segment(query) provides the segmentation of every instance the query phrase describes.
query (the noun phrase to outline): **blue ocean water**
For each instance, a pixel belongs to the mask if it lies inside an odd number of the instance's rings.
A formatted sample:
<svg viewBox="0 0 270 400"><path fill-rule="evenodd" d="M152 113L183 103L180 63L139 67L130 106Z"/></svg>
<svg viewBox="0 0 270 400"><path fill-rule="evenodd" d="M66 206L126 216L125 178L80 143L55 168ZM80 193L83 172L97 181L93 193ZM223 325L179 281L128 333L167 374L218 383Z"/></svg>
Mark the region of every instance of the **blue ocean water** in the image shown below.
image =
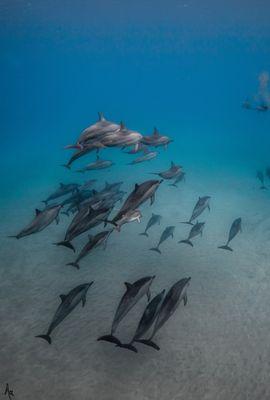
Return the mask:
<svg viewBox="0 0 270 400"><path fill-rule="evenodd" d="M1 317L4 327L0 333L3 362L0 368L0 386L8 382L15 387L16 398L57 399L93 398L100 399L219 399L266 399L270 396L267 380L269 348L267 339L269 324L267 309L269 281L269 192L260 190L255 171L269 167L269 131L270 113L244 109L241 105L246 98L256 98L260 90L259 74L269 71L270 30L269 26L270 4L266 1L230 1L224 2L187 0L126 2L122 1L16 1L1 1L0 34L2 59L1 84L1 238ZM76 271L63 267L73 256L67 248L55 248L51 243L61 239L69 221L62 216L59 226L51 225L43 232L15 242L5 236L15 234L31 220L35 208L42 208L41 201L63 182L82 182L89 178L97 179L97 190L106 182L124 181L124 190L129 194L136 184L151 178L150 173L166 170L172 161L183 166L187 178L176 190L164 182L159 189L153 207L142 205L142 225L131 223L108 242L108 249L88 257L95 266L91 271L86 259L82 270ZM109 327L118 300L125 280L133 281L149 273L157 275L157 291L186 276L192 276L190 300L184 312L180 309L174 321L160 334L161 352L155 354L148 349L137 356L96 342L96 338ZM114 148L101 150L101 157L113 160L115 165L107 170L80 175L73 171L96 158L92 153L78 161L70 171L62 167L72 153L63 146L74 143L82 130L96 121L98 111L104 112L106 118L117 123L123 121L127 127L148 136L155 127L174 140L166 149L160 148L156 160L134 166L127 165L134 157ZM56 332L52 349L33 338L47 327L56 307L58 295L91 278L98 282L85 315L73 313L68 322L69 334L64 337L65 327ZM189 230L179 222L188 218L198 196L211 195L211 212L205 211L206 231L201 241L197 239L193 250L176 243L185 237ZM225 241L232 221L240 215L243 219L243 233L233 254L224 254L215 248ZM148 251L165 227L176 224L175 240L166 243L161 257ZM153 229L153 236L145 241L139 235L153 211L163 215L162 228ZM264 94L270 98L266 79ZM77 244L80 248L85 242L82 238Z"/></svg>

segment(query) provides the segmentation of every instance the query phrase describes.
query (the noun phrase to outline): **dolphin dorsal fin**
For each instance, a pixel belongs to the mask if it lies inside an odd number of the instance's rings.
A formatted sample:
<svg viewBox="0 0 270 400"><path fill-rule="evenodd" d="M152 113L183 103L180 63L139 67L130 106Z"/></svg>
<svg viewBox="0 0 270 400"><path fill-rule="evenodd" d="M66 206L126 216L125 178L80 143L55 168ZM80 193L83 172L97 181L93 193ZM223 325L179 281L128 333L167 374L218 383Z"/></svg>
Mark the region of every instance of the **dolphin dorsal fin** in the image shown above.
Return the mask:
<svg viewBox="0 0 270 400"><path fill-rule="evenodd" d="M171 168L174 168L175 166L174 162L172 160L171 162Z"/></svg>
<svg viewBox="0 0 270 400"><path fill-rule="evenodd" d="M120 124L120 130L126 130L126 127L123 121L121 121Z"/></svg>
<svg viewBox="0 0 270 400"><path fill-rule="evenodd" d="M104 116L103 112L98 112L99 121L105 121L106 120Z"/></svg>
<svg viewBox="0 0 270 400"><path fill-rule="evenodd" d="M132 288L132 284L128 282L124 282L125 285L127 290L130 290Z"/></svg>
<svg viewBox="0 0 270 400"><path fill-rule="evenodd" d="M59 296L62 302L64 302L67 296L63 294L62 294Z"/></svg>
<svg viewBox="0 0 270 400"><path fill-rule="evenodd" d="M137 191L139 186L136 182L135 187L135 191Z"/></svg>
<svg viewBox="0 0 270 400"><path fill-rule="evenodd" d="M38 216L41 212L41 210L37 209L35 209L36 216Z"/></svg>

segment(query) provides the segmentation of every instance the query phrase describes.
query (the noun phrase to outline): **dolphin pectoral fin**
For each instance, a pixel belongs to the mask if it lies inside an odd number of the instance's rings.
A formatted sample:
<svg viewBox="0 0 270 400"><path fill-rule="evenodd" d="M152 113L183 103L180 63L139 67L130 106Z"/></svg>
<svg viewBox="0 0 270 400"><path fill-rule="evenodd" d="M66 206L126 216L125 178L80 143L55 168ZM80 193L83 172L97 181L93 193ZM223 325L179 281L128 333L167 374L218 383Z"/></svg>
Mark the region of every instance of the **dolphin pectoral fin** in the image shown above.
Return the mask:
<svg viewBox="0 0 270 400"><path fill-rule="evenodd" d="M82 307L84 307L86 303L86 296L83 296L82 301Z"/></svg>
<svg viewBox="0 0 270 400"><path fill-rule="evenodd" d="M63 294L62 294L59 296L61 300L61 302L64 302L67 296Z"/></svg>
<svg viewBox="0 0 270 400"><path fill-rule="evenodd" d="M147 232L143 232L138 235L147 236L148 237L149 236Z"/></svg>
<svg viewBox="0 0 270 400"><path fill-rule="evenodd" d="M183 298L184 304L184 306L186 306L188 299L187 298L187 294L185 294Z"/></svg>
<svg viewBox="0 0 270 400"><path fill-rule="evenodd" d="M119 344L121 345L116 345L116 347L118 347L122 348L127 349L136 353L138 353L138 351L135 346L134 346L131 344Z"/></svg>
<svg viewBox="0 0 270 400"><path fill-rule="evenodd" d="M151 299L151 292L149 287L146 296L147 294L147 299L149 303Z"/></svg>
<svg viewBox="0 0 270 400"><path fill-rule="evenodd" d="M141 339L139 340L135 340L135 342L141 343L145 345L149 346L157 350L160 350L160 347L154 343L154 342L150 340Z"/></svg>
<svg viewBox="0 0 270 400"><path fill-rule="evenodd" d="M68 266L72 266L76 268L76 269L80 269L80 268L79 264L75 262L73 262L65 264Z"/></svg>
<svg viewBox="0 0 270 400"><path fill-rule="evenodd" d="M55 220L57 225L58 225L60 220L59 221L59 216L57 216Z"/></svg>
<svg viewBox="0 0 270 400"><path fill-rule="evenodd" d="M182 240L177 243L184 243L189 245L193 247L193 245L191 241L187 239L186 240Z"/></svg>
<svg viewBox="0 0 270 400"><path fill-rule="evenodd" d="M75 248L74 247L71 243L72 242L66 241L60 241L62 242L54 243L54 244L58 246L64 246L68 248L69 248L75 252Z"/></svg>
<svg viewBox="0 0 270 400"><path fill-rule="evenodd" d="M208 205L207 207L210 212L210 206Z"/></svg>
<svg viewBox="0 0 270 400"><path fill-rule="evenodd" d="M120 340L115 337L116 336L110 335L105 335L100 337L96 340L99 341L105 341L116 344L117 346L121 347L121 343Z"/></svg>
<svg viewBox="0 0 270 400"><path fill-rule="evenodd" d="M124 282L125 285L127 290L130 290L132 288L132 284L128 282Z"/></svg>
<svg viewBox="0 0 270 400"><path fill-rule="evenodd" d="M44 335L38 335L34 337L39 338L41 338L45 340L50 344L51 344L52 340L51 342L51 338L50 335L46 334Z"/></svg>
<svg viewBox="0 0 270 400"><path fill-rule="evenodd" d="M157 247L153 248L150 248L149 250L157 252L160 254L161 254L161 252L159 248Z"/></svg>
<svg viewBox="0 0 270 400"><path fill-rule="evenodd" d="M217 248L227 250L232 252L234 250L232 248L227 245L223 245L225 246L220 246Z"/></svg>
<svg viewBox="0 0 270 400"><path fill-rule="evenodd" d="M155 196L154 193L151 197L150 201L150 205L154 205L153 204L155 200Z"/></svg>

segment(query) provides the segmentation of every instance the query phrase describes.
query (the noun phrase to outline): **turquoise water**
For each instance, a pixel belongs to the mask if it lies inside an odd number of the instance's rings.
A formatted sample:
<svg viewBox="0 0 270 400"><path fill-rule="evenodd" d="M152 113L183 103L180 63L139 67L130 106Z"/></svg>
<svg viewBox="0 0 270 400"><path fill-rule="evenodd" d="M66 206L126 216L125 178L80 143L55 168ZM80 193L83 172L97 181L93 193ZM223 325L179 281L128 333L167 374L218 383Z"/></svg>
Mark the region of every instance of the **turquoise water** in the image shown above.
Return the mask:
<svg viewBox="0 0 270 400"><path fill-rule="evenodd" d="M0 390L8 381L18 399L76 399L126 400L141 399L187 400L268 399L269 353L268 334L270 326L268 315L269 291L269 191L261 189L255 173L269 166L269 131L270 113L243 109L242 104L247 97L254 99L258 95L260 74L269 70L270 31L269 27L270 5L266 2L228 2L220 5L213 1L127 2L121 1L40 2L22 1L2 1L0 32L2 54L1 95L1 253L0 284L1 344ZM6 237L18 233L33 217L35 208L43 209L42 201L63 182L83 182L88 179L97 179L95 189L100 190L106 182L122 181L127 196L136 184L152 178L149 173L167 170L172 160L183 167L187 179L174 188L163 182L157 192L154 204L141 205L142 223L129 223L109 238L106 251L97 249L82 261L80 271L64 265L75 258L69 249L51 245L63 238L71 218L60 214L60 225L52 224L40 233L17 240ZM124 281L133 282L145 275L155 275L154 295L184 277L191 277L187 307L181 306L157 335L160 352L140 346L137 354L97 341L98 336L108 333L118 303L124 291ZM102 149L100 157L114 161L115 165L108 169L79 174L74 171L95 159L95 152L85 156L70 171L61 167L73 152L63 147L75 142L81 131L96 121L98 111L103 111L106 118L117 123L123 120L127 127L146 135L152 133L154 126L174 140L167 149L159 148L157 159L134 166L127 165L134 157L117 148ZM52 346L34 337L45 332L59 303L58 296L78 285L93 280L95 284L89 291L85 308L78 307L54 332ZM199 219L206 224L203 236L194 239L194 248L176 242L186 238L190 228L179 223L188 219L199 196L211 195L210 213L206 210ZM146 305L141 299L119 326L123 339L129 339ZM216 247L225 243L232 221L241 216L243 231L232 242L233 252L223 252ZM170 225L176 225L175 235L161 245L162 255L148 251L157 243L163 230ZM149 230L149 238L140 236L153 212L162 215L162 224ZM82 248L87 238L86 233L75 240L77 250ZM269 99L267 81L263 95ZM112 216L120 209L118 202ZM96 227L94 234L104 228Z"/></svg>

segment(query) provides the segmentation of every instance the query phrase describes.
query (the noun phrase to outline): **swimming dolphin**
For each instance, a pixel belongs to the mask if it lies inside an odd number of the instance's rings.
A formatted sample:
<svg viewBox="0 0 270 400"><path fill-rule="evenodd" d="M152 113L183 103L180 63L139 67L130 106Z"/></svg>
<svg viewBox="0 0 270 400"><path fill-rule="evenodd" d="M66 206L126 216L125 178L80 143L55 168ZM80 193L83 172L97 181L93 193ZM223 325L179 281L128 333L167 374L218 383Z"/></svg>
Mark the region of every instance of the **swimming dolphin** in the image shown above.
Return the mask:
<svg viewBox="0 0 270 400"><path fill-rule="evenodd" d="M75 183L66 184L60 183L60 185L58 189L50 195L47 199L43 201L46 204L46 206L49 201L54 200L58 198L66 195L70 193L73 193L77 191L80 185Z"/></svg>
<svg viewBox="0 0 270 400"><path fill-rule="evenodd" d="M189 220L190 221L184 222L181 223L193 225L192 221L196 219L199 215L201 215L203 211L207 208L210 210L209 202L211 197L209 196L205 196L203 197L199 197L199 198L194 208L191 216Z"/></svg>
<svg viewBox="0 0 270 400"><path fill-rule="evenodd" d="M175 165L174 162L171 162L171 166L168 170L158 173L153 173L151 174L157 175L164 179L169 180L175 178L182 172L181 168L183 167L179 165Z"/></svg>
<svg viewBox="0 0 270 400"><path fill-rule="evenodd" d="M167 147L168 144L173 141L173 140L168 137L169 136L161 135L157 129L158 128L154 128L153 134L149 136L143 136L141 140L141 143L154 147L157 147L162 146Z"/></svg>
<svg viewBox="0 0 270 400"><path fill-rule="evenodd" d="M160 350L159 346L152 340L153 338L159 330L167 321L173 314L176 311L182 300L185 306L187 303L187 289L190 283L191 278L184 278L175 283L171 288L167 294L159 310L158 315L156 319L153 331L149 339L139 339L135 341L149 346L155 348L153 349Z"/></svg>
<svg viewBox="0 0 270 400"><path fill-rule="evenodd" d="M136 184L134 189L127 198L115 217L109 222L116 223L121 220L124 215L132 210L136 210L141 205L145 202L150 199L152 205L154 201L155 197L155 193L159 186L162 180L151 180L143 182L142 184Z"/></svg>
<svg viewBox="0 0 270 400"><path fill-rule="evenodd" d="M193 225L190 231L188 238L186 240L182 240L177 243L184 243L188 244L193 247L193 242L192 244L191 239L199 235L202 235L203 229L205 225L205 222L201 223L198 222L194 225Z"/></svg>
<svg viewBox="0 0 270 400"><path fill-rule="evenodd" d="M165 291L164 289L163 291L154 297L148 305L147 305L138 325L135 333L132 339L128 344L122 344L117 346L120 347L130 350L134 352L138 352L133 343L139 340L150 328L154 322L158 314L161 303L164 297Z"/></svg>
<svg viewBox="0 0 270 400"><path fill-rule="evenodd" d="M181 171L177 177L176 177L175 181L171 184L168 185L170 186L177 187L177 184L183 180L185 180L185 175L186 175L184 171L182 171L182 173Z"/></svg>
<svg viewBox="0 0 270 400"><path fill-rule="evenodd" d="M157 247L150 248L150 250L158 252L160 255L161 253L159 247L164 241L170 237L174 238L174 234L175 226L169 226L165 228L165 229L162 233L159 241Z"/></svg>
<svg viewBox="0 0 270 400"><path fill-rule="evenodd" d="M158 152L154 151L155 152L151 152L147 150L145 150L143 156L138 157L132 161L129 165L133 165L141 163L147 161L149 161L155 158L158 154Z"/></svg>
<svg viewBox="0 0 270 400"><path fill-rule="evenodd" d="M124 213L122 213L120 218L116 220L114 217L114 220L104 220L105 224L109 223L113 224L118 232L122 231L121 230L122 225L124 225L124 224L136 221L139 223L141 222L142 215L140 211L141 210L135 209L136 210L130 209L132 210L128 210Z"/></svg>
<svg viewBox="0 0 270 400"><path fill-rule="evenodd" d="M240 232L242 232L242 228L241 223L242 225L242 219L240 218L238 218L234 220L231 226L229 233L228 241L227 241L226 245L222 246L219 246L218 248L227 250L232 251L234 250L230 247L228 245L233 238Z"/></svg>
<svg viewBox="0 0 270 400"><path fill-rule="evenodd" d="M263 185L259 188L262 189L266 189L265 185L264 184L264 175L262 171L257 171L257 175L256 176L261 183Z"/></svg>
<svg viewBox="0 0 270 400"><path fill-rule="evenodd" d="M87 144L83 147L79 149L72 155L67 164L65 164L61 165L67 168L67 169L71 169L71 166L73 163L75 161L89 153L95 150L98 151L101 149L103 149L105 147L101 142L97 141L93 141L93 142Z"/></svg>
<svg viewBox="0 0 270 400"><path fill-rule="evenodd" d="M152 215L149 220L146 227L144 232L140 233L140 235L143 235L148 237L149 236L147 232L150 228L156 224L159 224L160 226L160 222L162 218L162 217L163 216L152 213Z"/></svg>
<svg viewBox="0 0 270 400"><path fill-rule="evenodd" d="M147 295L148 301L150 301L150 287L155 277L156 276L148 276L138 280L132 284L128 283L125 283L126 287L126 292L122 297L117 308L113 321L111 329L111 333L108 335L102 336L97 339L99 341L105 341L113 343L117 345L121 345L120 340L114 336L116 330L119 324L122 320L127 314L137 303L144 295Z"/></svg>
<svg viewBox="0 0 270 400"><path fill-rule="evenodd" d="M110 160L103 160L98 156L97 155L96 161L89 164L83 168L76 171L79 172L83 173L87 171L105 169L110 167L115 164Z"/></svg>
<svg viewBox="0 0 270 400"><path fill-rule="evenodd" d="M88 290L93 283L93 280L92 282L79 285L73 289L66 295L60 294L61 303L55 313L51 323L46 334L44 335L39 335L35 337L45 339L51 345L51 334L54 329L67 317L81 301L84 308L86 301L86 297Z"/></svg>
<svg viewBox="0 0 270 400"><path fill-rule="evenodd" d="M104 208L95 210L91 206L87 207L85 206L76 214L68 228L66 232L64 240L54 244L58 246L65 246L71 249L75 252L75 249L71 242L74 238L78 236L92 228L100 224L103 220L107 218L111 211L111 209Z"/></svg>
<svg viewBox="0 0 270 400"><path fill-rule="evenodd" d="M79 263L79 261L88 255L93 249L98 247L103 244L105 248L107 240L112 231L113 230L110 231L106 230L108 231L104 231L100 232L93 236L94 235L88 235L88 241L84 247L82 249L75 261L70 263L66 264L68 266L72 266L78 269L80 268Z"/></svg>
<svg viewBox="0 0 270 400"><path fill-rule="evenodd" d="M13 237L19 239L26 236L36 233L40 232L50 225L54 220L58 223L59 214L60 210L62 207L62 205L51 205L42 210L36 209L36 214L34 218L30 224L29 224L24 228L18 234L13 236L9 236L9 237Z"/></svg>

